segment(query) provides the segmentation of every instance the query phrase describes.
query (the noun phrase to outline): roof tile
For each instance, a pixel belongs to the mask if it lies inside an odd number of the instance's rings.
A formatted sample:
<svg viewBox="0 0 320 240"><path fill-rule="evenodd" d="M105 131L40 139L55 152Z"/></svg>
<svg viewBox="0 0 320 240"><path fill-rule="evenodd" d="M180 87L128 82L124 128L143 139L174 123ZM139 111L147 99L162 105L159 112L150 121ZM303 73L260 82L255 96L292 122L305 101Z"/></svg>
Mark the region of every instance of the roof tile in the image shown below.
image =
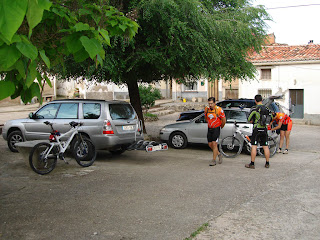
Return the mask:
<svg viewBox="0 0 320 240"><path fill-rule="evenodd" d="M320 44L309 44L307 45L298 45L294 46L284 45L272 45L266 46L261 50L259 54L255 52L250 55L248 59L250 61L253 63L277 62L292 61L301 61L320 60Z"/></svg>

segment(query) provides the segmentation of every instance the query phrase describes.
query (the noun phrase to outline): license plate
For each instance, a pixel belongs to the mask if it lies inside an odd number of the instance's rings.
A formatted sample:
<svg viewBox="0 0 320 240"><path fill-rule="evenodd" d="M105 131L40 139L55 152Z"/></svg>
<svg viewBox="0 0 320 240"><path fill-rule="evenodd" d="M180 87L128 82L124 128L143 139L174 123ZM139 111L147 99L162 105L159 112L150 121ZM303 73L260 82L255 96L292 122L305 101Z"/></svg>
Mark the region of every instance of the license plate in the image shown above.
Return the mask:
<svg viewBox="0 0 320 240"><path fill-rule="evenodd" d="M153 146L153 150L155 151L163 149L162 148L161 144L159 145Z"/></svg>
<svg viewBox="0 0 320 240"><path fill-rule="evenodd" d="M134 128L134 126L130 125L126 125L128 126L122 126L122 129L127 131L128 130L133 130Z"/></svg>

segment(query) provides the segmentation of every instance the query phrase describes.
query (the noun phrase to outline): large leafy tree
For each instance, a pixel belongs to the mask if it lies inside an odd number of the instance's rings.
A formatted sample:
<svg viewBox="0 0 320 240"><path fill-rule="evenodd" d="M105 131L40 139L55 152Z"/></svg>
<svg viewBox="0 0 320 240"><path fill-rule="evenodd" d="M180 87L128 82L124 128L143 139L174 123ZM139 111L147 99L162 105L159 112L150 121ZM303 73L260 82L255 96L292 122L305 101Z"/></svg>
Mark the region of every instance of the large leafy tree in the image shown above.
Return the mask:
<svg viewBox="0 0 320 240"><path fill-rule="evenodd" d="M101 81L110 81L127 84L131 102L141 119L143 119L137 82L141 81L148 82L163 79L184 79L185 76L206 77L211 80L222 79L226 81L237 78L242 79L253 76L255 69L246 59L250 51L260 51L266 35L264 30L265 24L264 20L268 18L266 11L261 7L253 7L248 0L227 0L223 1L213 0L137 0L133 1L115 0L109 3L117 7L140 25L141 29L134 39L129 41L120 37L112 38L112 47L107 49L103 67L98 69L86 64L74 65L73 61L68 61L67 76L72 77L85 76L89 79Z"/></svg>
<svg viewBox="0 0 320 240"><path fill-rule="evenodd" d="M64 61L65 57L70 57L75 62L81 62L85 61L96 67L102 64L105 58L105 47L110 46L110 37L118 35L124 36L128 39L132 38L137 32L138 28L137 23L127 18L115 8L109 5L109 1L103 0L80 0L76 1L70 0L0 0L0 100L10 96L13 98L20 96L24 102L29 102L35 95L41 100L41 90L44 81L51 85L46 73L53 67L57 65L64 66Z"/></svg>

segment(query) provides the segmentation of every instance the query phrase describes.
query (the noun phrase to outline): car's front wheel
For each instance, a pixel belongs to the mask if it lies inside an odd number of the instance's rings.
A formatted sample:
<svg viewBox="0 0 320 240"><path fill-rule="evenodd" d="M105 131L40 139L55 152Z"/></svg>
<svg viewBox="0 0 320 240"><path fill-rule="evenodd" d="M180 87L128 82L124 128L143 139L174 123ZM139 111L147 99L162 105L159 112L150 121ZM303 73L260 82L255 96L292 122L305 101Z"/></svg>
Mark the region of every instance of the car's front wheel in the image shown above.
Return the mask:
<svg viewBox="0 0 320 240"><path fill-rule="evenodd" d="M181 132L175 132L171 134L169 140L169 145L174 148L177 149L182 149L186 147L188 142L187 141L187 137Z"/></svg>
<svg viewBox="0 0 320 240"><path fill-rule="evenodd" d="M18 152L17 148L16 148L15 144L20 142L24 142L24 139L22 134L21 131L17 130L12 132L8 135L7 143L9 148L12 152Z"/></svg>

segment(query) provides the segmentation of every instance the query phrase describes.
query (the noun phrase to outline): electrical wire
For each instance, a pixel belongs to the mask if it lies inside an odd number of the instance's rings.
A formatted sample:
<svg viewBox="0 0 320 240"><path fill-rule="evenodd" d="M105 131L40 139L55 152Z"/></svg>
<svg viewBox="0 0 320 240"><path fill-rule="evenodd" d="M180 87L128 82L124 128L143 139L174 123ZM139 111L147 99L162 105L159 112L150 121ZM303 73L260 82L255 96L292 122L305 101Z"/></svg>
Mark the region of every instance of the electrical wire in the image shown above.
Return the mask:
<svg viewBox="0 0 320 240"><path fill-rule="evenodd" d="M305 5L301 5L289 6L275 7L270 8L266 8L266 10L280 9L287 8L302 7L316 6L320 6L320 4L307 4Z"/></svg>

